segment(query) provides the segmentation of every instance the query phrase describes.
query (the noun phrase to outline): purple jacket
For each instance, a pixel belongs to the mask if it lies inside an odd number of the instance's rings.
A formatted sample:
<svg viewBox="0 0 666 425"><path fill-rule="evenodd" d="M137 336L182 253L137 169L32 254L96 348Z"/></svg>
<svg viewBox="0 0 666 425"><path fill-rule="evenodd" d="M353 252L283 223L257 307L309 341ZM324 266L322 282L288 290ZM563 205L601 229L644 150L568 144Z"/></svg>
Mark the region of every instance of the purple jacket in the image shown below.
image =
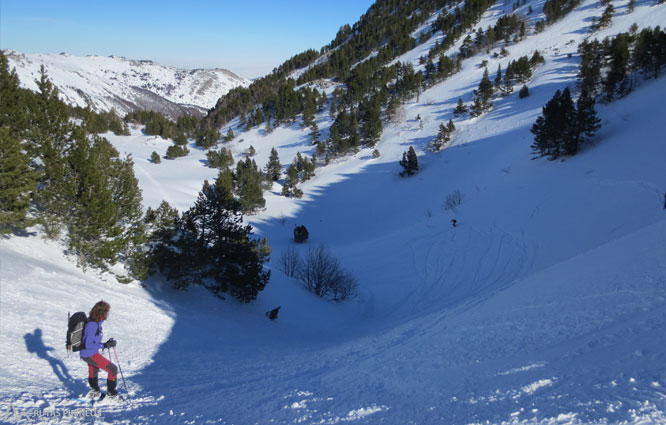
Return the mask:
<svg viewBox="0 0 666 425"><path fill-rule="evenodd" d="M98 322L91 321L86 323L83 335L83 342L84 348L80 352L80 357L90 357L97 353L103 347L102 338L102 324L105 320L101 320Z"/></svg>

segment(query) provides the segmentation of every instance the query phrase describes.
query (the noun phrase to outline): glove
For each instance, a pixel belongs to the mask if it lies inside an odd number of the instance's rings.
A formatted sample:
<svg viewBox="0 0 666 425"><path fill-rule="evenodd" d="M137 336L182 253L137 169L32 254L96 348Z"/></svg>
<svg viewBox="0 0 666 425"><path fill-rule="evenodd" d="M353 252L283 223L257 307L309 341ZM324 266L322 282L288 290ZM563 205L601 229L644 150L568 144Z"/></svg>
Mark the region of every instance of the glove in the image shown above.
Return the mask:
<svg viewBox="0 0 666 425"><path fill-rule="evenodd" d="M114 347L118 344L117 343L113 338L108 339L103 345L104 348L106 349Z"/></svg>

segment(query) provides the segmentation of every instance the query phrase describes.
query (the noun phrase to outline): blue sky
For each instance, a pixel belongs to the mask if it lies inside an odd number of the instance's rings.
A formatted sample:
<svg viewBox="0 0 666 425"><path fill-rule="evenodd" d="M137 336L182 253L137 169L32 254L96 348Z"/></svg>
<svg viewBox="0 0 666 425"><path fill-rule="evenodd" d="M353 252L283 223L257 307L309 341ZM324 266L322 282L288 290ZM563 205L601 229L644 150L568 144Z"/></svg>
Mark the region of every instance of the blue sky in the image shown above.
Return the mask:
<svg viewBox="0 0 666 425"><path fill-rule="evenodd" d="M90 0L82 1L0 0L0 49L12 49L26 53L56 53L65 52L75 55L120 55L134 59L150 59L168 65L189 68L227 68L247 78L253 78L264 75L290 57L309 48L318 49L332 41L341 25L355 23L374 1L370 0L232 0L210 1L197 0L163 1L122 0L106 1Z"/></svg>

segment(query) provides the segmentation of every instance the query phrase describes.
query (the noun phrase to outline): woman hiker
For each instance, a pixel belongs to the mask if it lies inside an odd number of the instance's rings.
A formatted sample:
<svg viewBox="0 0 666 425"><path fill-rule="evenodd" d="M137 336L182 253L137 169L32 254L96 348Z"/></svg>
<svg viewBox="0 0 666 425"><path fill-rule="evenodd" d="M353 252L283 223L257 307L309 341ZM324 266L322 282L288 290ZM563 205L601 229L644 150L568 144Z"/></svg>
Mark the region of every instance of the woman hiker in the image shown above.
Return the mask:
<svg viewBox="0 0 666 425"><path fill-rule="evenodd" d="M117 383L116 379L118 370L117 366L104 357L99 353L99 349L115 347L117 342L112 338L102 344L102 324L108 317L110 306L106 301L99 301L94 306L90 312L84 330L83 338L84 348L80 352L80 358L88 364L89 372L89 377L88 381L92 391L90 396L95 398L101 396L101 391L98 384L98 370L102 369L107 372L107 395L116 397L118 393L116 389Z"/></svg>

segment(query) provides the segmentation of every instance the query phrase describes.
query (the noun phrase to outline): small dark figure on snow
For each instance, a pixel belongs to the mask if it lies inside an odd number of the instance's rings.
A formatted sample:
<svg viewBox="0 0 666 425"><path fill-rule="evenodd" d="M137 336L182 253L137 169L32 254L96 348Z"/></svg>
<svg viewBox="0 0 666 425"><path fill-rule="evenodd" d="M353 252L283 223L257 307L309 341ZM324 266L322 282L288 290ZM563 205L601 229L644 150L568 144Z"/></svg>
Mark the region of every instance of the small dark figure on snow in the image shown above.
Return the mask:
<svg viewBox="0 0 666 425"><path fill-rule="evenodd" d="M665 199L664 208L666 211L666 194L665 192L664 197Z"/></svg>
<svg viewBox="0 0 666 425"><path fill-rule="evenodd" d="M118 367L100 354L98 350L106 348L111 348L116 346L116 341L112 338L103 343L102 324L107 318L110 310L110 305L104 301L99 301L94 306L90 312L84 329L83 338L83 348L80 352L81 359L88 364L89 370L89 384L92 390L91 397L97 397L101 396L101 391L98 384L98 370L102 369L107 372L107 395L112 396L119 395L116 389Z"/></svg>
<svg viewBox="0 0 666 425"><path fill-rule="evenodd" d="M295 242L300 243L304 243L308 240L309 236L309 233L307 229L304 225L300 225L302 226L296 226L294 229L294 238Z"/></svg>
<svg viewBox="0 0 666 425"><path fill-rule="evenodd" d="M267 317L271 320L273 320L277 319L279 311L281 307L279 305L278 307L265 313Z"/></svg>
<svg viewBox="0 0 666 425"><path fill-rule="evenodd" d="M451 222L453 227L456 227L457 223L457 220L456 219L452 219Z"/></svg>

